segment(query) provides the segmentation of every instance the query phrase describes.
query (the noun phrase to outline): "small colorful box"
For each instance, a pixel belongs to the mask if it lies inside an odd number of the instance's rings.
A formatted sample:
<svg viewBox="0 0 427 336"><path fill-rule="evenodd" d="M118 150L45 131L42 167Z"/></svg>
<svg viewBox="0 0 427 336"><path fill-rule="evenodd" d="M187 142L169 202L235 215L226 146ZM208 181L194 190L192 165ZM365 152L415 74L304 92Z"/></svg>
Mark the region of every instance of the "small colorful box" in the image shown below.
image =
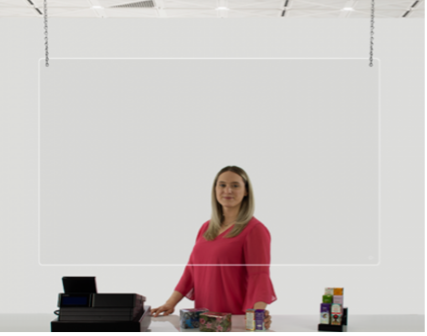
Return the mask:
<svg viewBox="0 0 427 336"><path fill-rule="evenodd" d="M248 309L246 310L245 323L245 329L249 331L254 331L255 329L255 309Z"/></svg>
<svg viewBox="0 0 427 336"><path fill-rule="evenodd" d="M329 324L330 322L330 314L331 304L329 303L322 303L321 306L321 314L320 323L323 324Z"/></svg>
<svg viewBox="0 0 427 336"><path fill-rule="evenodd" d="M335 303L343 305L343 295L333 295L333 303Z"/></svg>
<svg viewBox="0 0 427 336"><path fill-rule="evenodd" d="M334 295L334 288L325 288L325 295Z"/></svg>
<svg viewBox="0 0 427 336"><path fill-rule="evenodd" d="M331 313L331 325L342 325L342 314L336 313Z"/></svg>
<svg viewBox="0 0 427 336"><path fill-rule="evenodd" d="M344 289L344 288L334 288L334 292L333 295L341 295L342 297Z"/></svg>
<svg viewBox="0 0 427 336"><path fill-rule="evenodd" d="M200 325L200 332L230 332L232 324L231 323L231 318L232 314L228 313L214 312L209 311L200 314L200 319L199 317Z"/></svg>
<svg viewBox="0 0 427 336"><path fill-rule="evenodd" d="M342 323L343 308L341 304L332 304L331 307L331 325L341 325Z"/></svg>
<svg viewBox="0 0 427 336"><path fill-rule="evenodd" d="M322 303L332 303L333 297L332 295L323 295L322 299Z"/></svg>
<svg viewBox="0 0 427 336"><path fill-rule="evenodd" d="M196 308L194 309L181 309L180 312L180 325L182 329L194 329L199 328L199 322L200 314L206 312L210 311L209 310L205 308Z"/></svg>
<svg viewBox="0 0 427 336"><path fill-rule="evenodd" d="M331 313L341 313L342 315L343 311L343 308L341 304L333 303L331 305Z"/></svg>
<svg viewBox="0 0 427 336"><path fill-rule="evenodd" d="M263 309L259 309L255 310L255 331L265 331L264 318L265 320L265 310Z"/></svg>

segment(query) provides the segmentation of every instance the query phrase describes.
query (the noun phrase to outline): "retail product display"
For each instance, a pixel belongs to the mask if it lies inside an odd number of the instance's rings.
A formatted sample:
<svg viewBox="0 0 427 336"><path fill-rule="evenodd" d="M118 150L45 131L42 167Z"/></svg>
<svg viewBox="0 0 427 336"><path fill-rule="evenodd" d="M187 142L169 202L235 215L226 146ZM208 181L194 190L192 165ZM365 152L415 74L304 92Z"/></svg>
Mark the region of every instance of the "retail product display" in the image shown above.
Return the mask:
<svg viewBox="0 0 427 336"><path fill-rule="evenodd" d="M344 288L326 288L323 296L322 297L322 301L320 308L320 322L318 325L318 331L330 331L345 332L347 331L348 313L348 308L343 308L344 294Z"/></svg>

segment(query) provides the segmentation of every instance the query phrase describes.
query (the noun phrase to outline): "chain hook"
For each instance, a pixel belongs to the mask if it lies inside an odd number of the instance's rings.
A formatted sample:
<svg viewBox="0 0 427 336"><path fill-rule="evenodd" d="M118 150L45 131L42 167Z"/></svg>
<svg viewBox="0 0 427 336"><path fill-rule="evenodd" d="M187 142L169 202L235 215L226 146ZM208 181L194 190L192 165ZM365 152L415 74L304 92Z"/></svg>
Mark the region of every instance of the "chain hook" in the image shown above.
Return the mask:
<svg viewBox="0 0 427 336"><path fill-rule="evenodd" d="M48 25L47 4L47 0L44 0L44 21L45 39L45 51L46 63L46 67L49 67L49 59L48 54L49 56L48 49Z"/></svg>
<svg viewBox="0 0 427 336"><path fill-rule="evenodd" d="M369 66L372 67L373 67L373 52L374 28L374 12L375 0L372 0L371 11L371 31L370 50L370 62Z"/></svg>

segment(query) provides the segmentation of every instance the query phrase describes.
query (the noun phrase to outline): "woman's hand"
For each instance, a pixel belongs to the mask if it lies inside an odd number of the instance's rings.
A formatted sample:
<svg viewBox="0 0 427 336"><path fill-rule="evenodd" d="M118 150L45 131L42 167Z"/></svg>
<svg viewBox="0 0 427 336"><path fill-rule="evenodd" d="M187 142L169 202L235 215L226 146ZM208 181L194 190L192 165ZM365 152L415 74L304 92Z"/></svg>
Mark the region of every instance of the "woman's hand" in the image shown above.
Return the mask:
<svg viewBox="0 0 427 336"><path fill-rule="evenodd" d="M268 310L265 310L265 314L264 323L265 329L269 329L271 324L271 315L270 315Z"/></svg>
<svg viewBox="0 0 427 336"><path fill-rule="evenodd" d="M155 315L152 317L157 317L159 314L163 312L163 316L167 316L173 313L174 312L174 308L175 306L171 304L165 303L165 304L157 308L152 309L151 311L151 315Z"/></svg>

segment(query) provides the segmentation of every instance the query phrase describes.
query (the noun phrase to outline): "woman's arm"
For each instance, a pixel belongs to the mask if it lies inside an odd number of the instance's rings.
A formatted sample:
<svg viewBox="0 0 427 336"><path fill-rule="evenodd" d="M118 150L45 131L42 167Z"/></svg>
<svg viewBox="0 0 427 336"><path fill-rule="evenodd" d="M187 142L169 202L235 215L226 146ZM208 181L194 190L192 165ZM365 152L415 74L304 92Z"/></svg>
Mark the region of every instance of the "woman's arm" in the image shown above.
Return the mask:
<svg viewBox="0 0 427 336"><path fill-rule="evenodd" d="M167 303L172 305L175 306L176 306L177 303L180 302L183 297L183 296L180 292L176 291L174 291L170 298L167 301Z"/></svg>
<svg viewBox="0 0 427 336"><path fill-rule="evenodd" d="M252 309L265 309L267 306L268 305L264 302L258 302L254 304L254 308Z"/></svg>
<svg viewBox="0 0 427 336"><path fill-rule="evenodd" d="M271 238L268 229L261 223L254 226L252 230L247 234L245 242L243 246L244 256L244 260L246 265L247 283L247 287L244 301L242 309L244 312L248 309L265 309L266 305L270 304L276 300L276 296L271 281L269 273L270 259L270 252Z"/></svg>

